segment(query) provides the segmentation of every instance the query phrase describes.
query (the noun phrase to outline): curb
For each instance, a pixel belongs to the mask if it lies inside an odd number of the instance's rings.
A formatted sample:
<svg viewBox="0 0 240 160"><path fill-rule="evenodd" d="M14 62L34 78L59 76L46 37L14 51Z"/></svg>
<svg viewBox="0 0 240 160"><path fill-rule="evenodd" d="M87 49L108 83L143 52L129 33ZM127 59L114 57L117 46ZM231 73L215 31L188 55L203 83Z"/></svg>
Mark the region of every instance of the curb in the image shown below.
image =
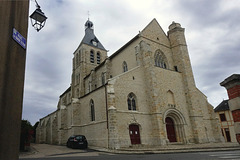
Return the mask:
<svg viewBox="0 0 240 160"><path fill-rule="evenodd" d="M182 153L199 152L216 152L234 150L240 150L240 146L232 146L230 147L215 147L197 148L178 148L172 149L174 148L159 149L155 148L151 149L142 149L144 150L138 149L137 150L131 149L132 150L126 149L119 149L115 150L103 149L97 149L94 147L89 147L89 149L94 150L98 152L102 152L116 154L160 154L177 153Z"/></svg>

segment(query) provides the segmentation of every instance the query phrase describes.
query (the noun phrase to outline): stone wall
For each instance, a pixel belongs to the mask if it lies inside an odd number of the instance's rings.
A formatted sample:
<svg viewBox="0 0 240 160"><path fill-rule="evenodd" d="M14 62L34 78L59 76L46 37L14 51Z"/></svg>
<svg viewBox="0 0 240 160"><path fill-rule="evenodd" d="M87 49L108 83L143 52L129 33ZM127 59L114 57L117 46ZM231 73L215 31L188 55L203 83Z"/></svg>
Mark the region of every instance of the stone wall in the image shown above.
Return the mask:
<svg viewBox="0 0 240 160"><path fill-rule="evenodd" d="M107 133L107 113L106 115L107 110L106 106L105 87L101 87L87 95L83 97L78 101L79 105L76 105L73 114L73 119L74 123L71 127L72 133L75 134L81 134L85 135L90 145L98 146L107 147L108 134ZM91 113L90 102L92 99L94 103L95 115L95 120L91 122Z"/></svg>

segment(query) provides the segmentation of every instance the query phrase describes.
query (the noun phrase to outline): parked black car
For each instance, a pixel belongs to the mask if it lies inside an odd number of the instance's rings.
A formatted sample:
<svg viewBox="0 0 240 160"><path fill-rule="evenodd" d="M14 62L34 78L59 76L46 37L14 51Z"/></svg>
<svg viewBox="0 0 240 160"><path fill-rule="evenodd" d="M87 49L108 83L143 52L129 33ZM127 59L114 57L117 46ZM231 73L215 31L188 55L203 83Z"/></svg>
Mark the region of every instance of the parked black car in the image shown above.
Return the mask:
<svg viewBox="0 0 240 160"><path fill-rule="evenodd" d="M67 143L67 147L72 148L79 148L84 149L88 148L88 143L86 137L83 135L72 135L74 136L70 136L68 139Z"/></svg>

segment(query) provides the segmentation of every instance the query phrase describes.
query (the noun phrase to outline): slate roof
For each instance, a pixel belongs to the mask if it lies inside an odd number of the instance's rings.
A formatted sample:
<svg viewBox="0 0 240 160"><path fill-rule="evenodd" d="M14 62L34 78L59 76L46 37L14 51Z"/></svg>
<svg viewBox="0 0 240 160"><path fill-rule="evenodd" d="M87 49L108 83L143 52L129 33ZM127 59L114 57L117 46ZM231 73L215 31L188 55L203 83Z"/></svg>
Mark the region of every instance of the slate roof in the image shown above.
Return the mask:
<svg viewBox="0 0 240 160"><path fill-rule="evenodd" d="M228 100L224 100L213 110L216 112L223 111L225 111L229 110Z"/></svg>
<svg viewBox="0 0 240 160"><path fill-rule="evenodd" d="M81 42L82 45L82 43L85 44L101 49L106 51L106 49L104 47L94 34L93 25L93 23L92 22L88 20L85 24L85 35ZM93 41L97 42L97 45L95 45L94 46Z"/></svg>

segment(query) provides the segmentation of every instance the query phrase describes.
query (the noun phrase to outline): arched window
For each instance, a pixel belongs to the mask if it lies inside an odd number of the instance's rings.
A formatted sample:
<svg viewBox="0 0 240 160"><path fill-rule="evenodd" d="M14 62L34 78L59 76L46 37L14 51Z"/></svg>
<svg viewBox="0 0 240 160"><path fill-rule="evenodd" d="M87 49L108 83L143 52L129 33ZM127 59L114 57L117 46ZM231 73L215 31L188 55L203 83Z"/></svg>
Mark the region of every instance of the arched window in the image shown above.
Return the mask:
<svg viewBox="0 0 240 160"><path fill-rule="evenodd" d="M123 65L123 72L127 72L128 70L127 64L124 60L122 67Z"/></svg>
<svg viewBox="0 0 240 160"><path fill-rule="evenodd" d="M136 110L136 96L132 93L131 92L128 96L127 100L128 106L128 110Z"/></svg>
<svg viewBox="0 0 240 160"><path fill-rule="evenodd" d="M95 113L94 102L91 98L90 102L91 116L91 121L95 121Z"/></svg>
<svg viewBox="0 0 240 160"><path fill-rule="evenodd" d="M165 56L162 52L158 50L155 55L155 66L166 69L168 68L167 61L166 57Z"/></svg>
<svg viewBox="0 0 240 160"><path fill-rule="evenodd" d="M97 52L97 64L100 64L101 59L100 52Z"/></svg>
<svg viewBox="0 0 240 160"><path fill-rule="evenodd" d="M93 63L94 63L94 51L92 49L90 52L90 62Z"/></svg>

